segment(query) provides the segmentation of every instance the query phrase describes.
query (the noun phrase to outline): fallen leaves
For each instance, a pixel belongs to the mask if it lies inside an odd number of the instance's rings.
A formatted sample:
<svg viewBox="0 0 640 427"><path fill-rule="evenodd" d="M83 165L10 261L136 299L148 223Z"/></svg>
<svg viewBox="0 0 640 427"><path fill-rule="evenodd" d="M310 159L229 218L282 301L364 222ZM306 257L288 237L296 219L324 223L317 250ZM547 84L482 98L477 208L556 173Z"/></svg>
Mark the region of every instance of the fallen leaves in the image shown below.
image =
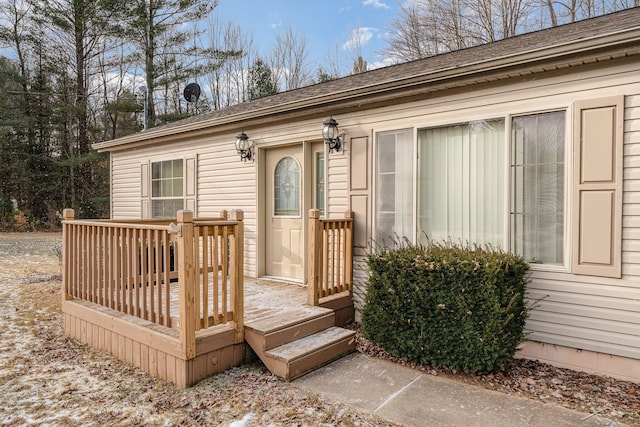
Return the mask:
<svg viewBox="0 0 640 427"><path fill-rule="evenodd" d="M634 425L640 425L640 396L638 396L638 384L626 381L564 369L535 361L523 359L514 359L504 372L482 375L464 374L445 368L436 368L411 362L391 355L366 340L361 334L359 325L355 324L350 327L357 332L356 338L358 351L418 369L433 375L439 375L463 382L477 385L489 389L550 403L591 414L597 413L614 419L618 422Z"/></svg>

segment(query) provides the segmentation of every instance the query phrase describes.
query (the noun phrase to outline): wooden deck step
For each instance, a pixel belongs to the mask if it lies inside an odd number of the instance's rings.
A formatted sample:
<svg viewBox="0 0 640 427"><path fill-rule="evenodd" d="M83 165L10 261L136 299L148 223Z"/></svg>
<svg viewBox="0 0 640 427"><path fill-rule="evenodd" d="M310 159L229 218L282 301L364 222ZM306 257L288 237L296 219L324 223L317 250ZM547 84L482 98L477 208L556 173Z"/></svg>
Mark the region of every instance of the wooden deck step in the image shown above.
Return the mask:
<svg viewBox="0 0 640 427"><path fill-rule="evenodd" d="M269 368L273 373L282 377L288 381L294 379L329 363L356 350L355 332L337 327L331 327L324 330L280 346L265 352L265 356L270 359Z"/></svg>
<svg viewBox="0 0 640 427"><path fill-rule="evenodd" d="M310 306L297 306L257 312L245 321L245 340L271 372L287 380L291 380L311 371L355 350L355 333L335 326L336 316L332 309Z"/></svg>
<svg viewBox="0 0 640 427"><path fill-rule="evenodd" d="M276 313L271 316L252 321L248 321L245 325L245 332L249 334L260 336L261 342L259 346L262 351L268 350L287 343L313 334L335 325L335 315L332 310L316 307L310 307L314 310L305 309Z"/></svg>

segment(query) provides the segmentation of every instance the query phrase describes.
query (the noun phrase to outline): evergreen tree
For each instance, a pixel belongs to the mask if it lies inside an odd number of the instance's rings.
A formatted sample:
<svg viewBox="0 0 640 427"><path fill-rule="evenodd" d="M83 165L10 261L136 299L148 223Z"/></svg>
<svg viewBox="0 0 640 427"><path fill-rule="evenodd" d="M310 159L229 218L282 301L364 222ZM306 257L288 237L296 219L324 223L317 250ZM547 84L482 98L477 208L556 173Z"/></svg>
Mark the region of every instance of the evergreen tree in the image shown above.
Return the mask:
<svg viewBox="0 0 640 427"><path fill-rule="evenodd" d="M63 198L66 205L74 208L78 217L92 217L104 215L104 206L97 207L103 202L96 202L96 193L103 193L106 187L104 183L96 179L102 175L104 155L98 155L91 151L91 143L94 142L92 120L94 114L89 102L91 94L90 87L92 78L96 69L96 59L107 46L103 41L115 32L109 22L111 3L107 0L42 0L33 2L35 21L44 36L36 41L36 45L40 47L47 46L43 59L53 74L55 101L62 103L56 107L57 114L53 114L52 125L56 132L59 157L54 160L66 169Z"/></svg>
<svg viewBox="0 0 640 427"><path fill-rule="evenodd" d="M24 120L20 120L20 114L16 114L17 110L17 101L21 88L18 69L9 59L0 56L0 163L4 166L0 167L0 223L6 226L13 223L13 200L23 193L24 182L28 177L23 175L24 167L24 155L22 155L26 149L26 140L19 136L28 125Z"/></svg>
<svg viewBox="0 0 640 427"><path fill-rule="evenodd" d="M358 74L364 72L368 70L368 65L367 61L364 60L362 56L358 56L356 60L354 62L353 67L349 75L353 75Z"/></svg>
<svg viewBox="0 0 640 427"><path fill-rule="evenodd" d="M249 70L249 88L248 92L249 100L252 100L275 94L279 91L271 68L261 59L259 57L254 63Z"/></svg>
<svg viewBox="0 0 640 427"><path fill-rule="evenodd" d="M320 66L316 72L315 84L316 83L322 83L328 81L333 80L339 77L338 75L334 75L329 73L323 66Z"/></svg>
<svg viewBox="0 0 640 427"><path fill-rule="evenodd" d="M172 85L186 80L203 71L191 58L198 57L204 58L211 53L207 50L200 48L193 41L202 33L195 28L193 23L208 16L217 5L217 1L203 0L135 0L127 4L128 9L123 9L121 1L114 10L122 18L123 29L132 43L138 47L142 60L147 90L149 127L157 125L159 98L164 101L164 114L176 114L181 117L179 109L169 109L170 102L178 103L178 98L169 99ZM160 89L164 92L157 96Z"/></svg>

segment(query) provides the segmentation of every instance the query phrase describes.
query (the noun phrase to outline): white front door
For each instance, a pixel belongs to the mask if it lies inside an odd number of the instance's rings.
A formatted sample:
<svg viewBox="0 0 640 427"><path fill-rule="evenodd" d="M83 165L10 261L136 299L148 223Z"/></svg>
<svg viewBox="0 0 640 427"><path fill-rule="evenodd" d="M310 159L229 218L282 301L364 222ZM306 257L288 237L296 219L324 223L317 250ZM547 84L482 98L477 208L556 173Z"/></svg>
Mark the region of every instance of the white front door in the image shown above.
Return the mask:
<svg viewBox="0 0 640 427"><path fill-rule="evenodd" d="M303 186L304 176L303 169L304 161L302 144L266 150L265 184L265 238L264 242L265 264L265 275L270 276L293 279L302 281L304 277L304 247L303 224L304 205Z"/></svg>

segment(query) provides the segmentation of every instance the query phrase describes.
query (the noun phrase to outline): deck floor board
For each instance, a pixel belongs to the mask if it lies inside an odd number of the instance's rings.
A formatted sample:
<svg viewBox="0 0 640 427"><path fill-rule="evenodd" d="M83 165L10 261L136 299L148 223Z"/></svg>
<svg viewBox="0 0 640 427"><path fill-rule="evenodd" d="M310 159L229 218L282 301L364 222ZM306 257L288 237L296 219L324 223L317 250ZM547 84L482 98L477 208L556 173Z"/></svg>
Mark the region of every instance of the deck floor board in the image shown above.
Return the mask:
<svg viewBox="0 0 640 427"><path fill-rule="evenodd" d="M284 316L290 316L298 318L316 314L317 307L311 307L306 304L307 296L306 288L298 284L272 280L246 278L244 280L244 325L250 325L254 322L261 321L270 318ZM176 318L179 311L178 286L176 282L171 287L171 312L172 318ZM208 298L211 304L213 300L213 282L209 280ZM229 293L227 299L227 307L232 307ZM209 315L213 314L210 309Z"/></svg>
<svg viewBox="0 0 640 427"><path fill-rule="evenodd" d="M245 277L244 282L244 324L248 327L265 331L285 327L293 322L302 322L308 319L319 317L332 310L307 305L307 292L305 287L298 284L268 279L257 279ZM171 326L175 331L179 310L179 284L175 282L170 284L170 302ZM210 318L209 325L214 328L213 318L214 314L212 307L213 297L213 280L209 280L209 288L206 293L209 303L209 309L207 313ZM146 324L148 321L131 315L131 323ZM227 307L232 307L230 292L226 292ZM218 287L218 300L222 298L221 284L219 280ZM109 307L96 306L96 310L111 311ZM156 302L149 298L145 301L149 307ZM125 301L125 307L129 307L129 301ZM203 298L203 293L201 288L200 298ZM204 314L201 309L200 316ZM137 304L134 299L133 304Z"/></svg>

